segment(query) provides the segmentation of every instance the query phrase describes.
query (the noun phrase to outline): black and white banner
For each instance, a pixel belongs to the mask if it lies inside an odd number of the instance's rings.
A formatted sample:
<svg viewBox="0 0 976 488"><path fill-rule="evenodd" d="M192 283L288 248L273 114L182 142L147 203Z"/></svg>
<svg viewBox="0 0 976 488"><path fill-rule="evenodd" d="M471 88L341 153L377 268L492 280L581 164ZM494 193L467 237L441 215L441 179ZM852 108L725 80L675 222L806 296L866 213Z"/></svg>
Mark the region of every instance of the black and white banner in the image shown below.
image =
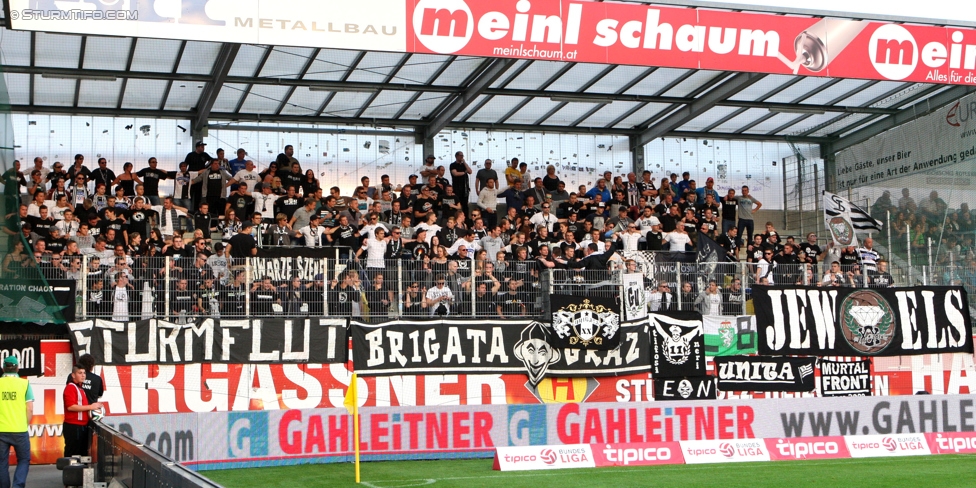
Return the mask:
<svg viewBox="0 0 976 488"><path fill-rule="evenodd" d="M821 396L872 396L871 360L864 360L852 362L840 362L820 359L820 372Z"/></svg>
<svg viewBox="0 0 976 488"><path fill-rule="evenodd" d="M880 289L786 286L754 286L753 299L758 326L758 349L760 354L834 356L893 356L964 352L973 354L973 340L967 293L962 287L912 287Z"/></svg>
<svg viewBox="0 0 976 488"><path fill-rule="evenodd" d="M622 275L623 291L623 308L626 320L638 320L645 319L648 313L647 294L644 283L644 275L641 273L627 273Z"/></svg>
<svg viewBox="0 0 976 488"><path fill-rule="evenodd" d="M101 320L87 321L69 324L70 338L76 354L91 353L99 364L114 365L200 363L205 362L238 364L253 363L340 363L348 361L348 341L346 319L258 319L248 320L202 319L183 324L152 319L124 323Z"/></svg>
<svg viewBox="0 0 976 488"><path fill-rule="evenodd" d="M571 348L589 350L609 350L616 349L620 343L619 330L620 323L619 304L611 297L582 297L574 295L550 295L552 314L551 318L552 344L558 348Z"/></svg>
<svg viewBox="0 0 976 488"><path fill-rule="evenodd" d="M815 387L815 370L817 358L813 357L800 358L796 357L750 356L725 356L714 358L715 368L718 372L718 388L722 391L804 392L814 391Z"/></svg>
<svg viewBox="0 0 976 488"><path fill-rule="evenodd" d="M571 377L611 376L633 373L647 372L650 364L647 326L645 322L623 324L619 329L619 348L612 350L585 350L569 348L560 349L554 345L553 333L548 325L537 321L485 320L474 323L468 320L445 319L441 320L398 320L375 324L351 321L354 368L359 375L448 374L474 374L525 373L534 387L546 376Z"/></svg>
<svg viewBox="0 0 976 488"><path fill-rule="evenodd" d="M651 338L652 375L656 378L675 378L705 375L705 352L703 328L701 314L697 312L673 312L666 314L649 314L648 321Z"/></svg>
<svg viewBox="0 0 976 488"><path fill-rule="evenodd" d="M41 340L30 340L10 339L0 341L0 365L8 356L13 356L18 359L19 369L19 375L24 376L41 376L43 373L43 365L41 361Z"/></svg>
<svg viewBox="0 0 976 488"><path fill-rule="evenodd" d="M717 396L717 388L715 376L702 376L700 377L676 378L672 379L668 378L653 379L654 393L654 398L656 401L679 400L714 400Z"/></svg>

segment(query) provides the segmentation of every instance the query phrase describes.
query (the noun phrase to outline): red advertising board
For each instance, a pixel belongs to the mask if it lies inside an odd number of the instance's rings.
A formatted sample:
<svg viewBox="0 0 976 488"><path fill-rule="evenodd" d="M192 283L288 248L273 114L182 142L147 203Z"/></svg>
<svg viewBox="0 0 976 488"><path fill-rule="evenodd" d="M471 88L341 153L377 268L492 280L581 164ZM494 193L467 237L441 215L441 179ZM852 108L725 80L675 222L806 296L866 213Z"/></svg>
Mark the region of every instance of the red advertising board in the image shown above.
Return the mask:
<svg viewBox="0 0 976 488"><path fill-rule="evenodd" d="M407 0L407 52L680 68L956 84L976 84L976 30L827 18L722 11L703 9L573 0L529 0L490 2L463 0Z"/></svg>
<svg viewBox="0 0 976 488"><path fill-rule="evenodd" d="M849 458L850 454L848 450L843 436L832 436L830 437L815 437L764 439L771 459L775 461L809 459L826 459Z"/></svg>

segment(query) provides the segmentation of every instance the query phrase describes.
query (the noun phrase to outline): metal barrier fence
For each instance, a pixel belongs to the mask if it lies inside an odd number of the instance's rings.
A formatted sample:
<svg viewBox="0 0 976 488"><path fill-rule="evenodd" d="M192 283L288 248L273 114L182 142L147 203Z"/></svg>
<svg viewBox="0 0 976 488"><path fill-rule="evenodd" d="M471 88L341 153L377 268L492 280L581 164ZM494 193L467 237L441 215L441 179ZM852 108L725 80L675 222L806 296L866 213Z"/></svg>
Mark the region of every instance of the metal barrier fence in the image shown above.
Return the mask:
<svg viewBox="0 0 976 488"><path fill-rule="evenodd" d="M175 462L157 451L138 442L104 423L98 422L96 433L96 456L97 462L96 481L120 483L127 488L222 488L219 484L213 482Z"/></svg>

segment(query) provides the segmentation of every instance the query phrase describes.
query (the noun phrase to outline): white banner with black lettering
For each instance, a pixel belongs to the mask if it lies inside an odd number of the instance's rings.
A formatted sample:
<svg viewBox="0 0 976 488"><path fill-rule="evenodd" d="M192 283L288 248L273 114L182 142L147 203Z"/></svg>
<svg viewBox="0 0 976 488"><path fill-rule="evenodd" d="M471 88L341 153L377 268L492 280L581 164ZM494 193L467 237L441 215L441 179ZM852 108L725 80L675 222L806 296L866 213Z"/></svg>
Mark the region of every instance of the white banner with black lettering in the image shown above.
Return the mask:
<svg viewBox="0 0 976 488"><path fill-rule="evenodd" d="M348 355L347 319L311 319L255 319L251 320L201 319L185 324L181 324L153 319L122 323L103 320L91 320L69 324L70 339L76 354L92 354L100 365L169 364L210 362L221 363L345 363Z"/></svg>
<svg viewBox="0 0 976 488"><path fill-rule="evenodd" d="M829 397L834 396L868 396L872 395L871 364L870 359L851 362L842 362L823 359L819 360L820 368L820 390L821 396Z"/></svg>
<svg viewBox="0 0 976 488"><path fill-rule="evenodd" d="M628 273L623 275L624 305L625 320L638 320L646 318L648 313L647 298L647 293L645 289L644 276L642 273Z"/></svg>

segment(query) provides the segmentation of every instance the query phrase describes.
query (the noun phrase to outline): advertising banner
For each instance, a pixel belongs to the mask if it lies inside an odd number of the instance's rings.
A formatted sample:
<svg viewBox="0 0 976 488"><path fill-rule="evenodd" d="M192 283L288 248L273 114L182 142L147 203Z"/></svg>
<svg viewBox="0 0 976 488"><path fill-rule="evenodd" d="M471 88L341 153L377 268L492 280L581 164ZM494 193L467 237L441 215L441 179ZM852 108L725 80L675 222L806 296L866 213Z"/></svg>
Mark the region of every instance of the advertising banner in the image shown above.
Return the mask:
<svg viewBox="0 0 976 488"><path fill-rule="evenodd" d="M829 459L850 458L851 456L843 436L834 436L830 437L821 437L765 439L765 443L771 459L775 461L785 461L807 459Z"/></svg>
<svg viewBox="0 0 976 488"><path fill-rule="evenodd" d="M704 332L704 348L706 356L729 356L754 354L757 350L757 342L756 320L755 316L707 316L702 316Z"/></svg>
<svg viewBox="0 0 976 488"><path fill-rule="evenodd" d="M523 373L532 386L539 385L546 376L571 377L595 377L647 372L650 364L647 326L643 323L623 324L616 333L620 338L619 348L607 351L554 348L555 339L548 326L538 321L486 320L475 323L465 320L449 320L398 320L375 325L351 321L355 370L362 375Z"/></svg>
<svg viewBox="0 0 976 488"><path fill-rule="evenodd" d="M761 438L751 440L741 440L719 441L714 440L684 441L680 443L686 464L725 463L765 461L770 461L769 452Z"/></svg>
<svg viewBox="0 0 976 488"><path fill-rule="evenodd" d="M550 295L550 302L552 310L550 344L558 349L609 350L616 349L620 343L620 303L611 297L584 297L573 295Z"/></svg>
<svg viewBox="0 0 976 488"><path fill-rule="evenodd" d="M590 444L580 444L576 445L498 447L494 459L493 469L503 471L538 470L576 468L591 468L596 467L592 450Z"/></svg>
<svg viewBox="0 0 976 488"><path fill-rule="evenodd" d="M683 464L684 460L679 442L660 442L658 443L624 443L592 445L592 451L595 458L596 467L623 466L645 466L675 464Z"/></svg>
<svg viewBox="0 0 976 488"><path fill-rule="evenodd" d="M652 373L655 378L671 378L703 375L705 371L705 359L703 331L701 314L697 312L674 312L666 314L649 314L648 321L651 332L652 360Z"/></svg>
<svg viewBox="0 0 976 488"><path fill-rule="evenodd" d="M900 434L860 436L845 436L848 449L852 458L886 457L901 456L927 455L932 454L924 434Z"/></svg>
<svg viewBox="0 0 976 488"><path fill-rule="evenodd" d="M759 354L837 356L896 356L958 352L973 353L973 341L967 293L962 287L911 287L879 289L785 286L758 286L753 288L753 301L759 330Z"/></svg>
<svg viewBox="0 0 976 488"><path fill-rule="evenodd" d="M821 396L863 396L872 394L870 369L872 361L868 360L849 362L841 362L819 359Z"/></svg>
<svg viewBox="0 0 976 488"><path fill-rule="evenodd" d="M924 433L932 454L976 454L976 433L971 432L960 432Z"/></svg>
<svg viewBox="0 0 976 488"><path fill-rule="evenodd" d="M701 377L696 377L668 379L666 378L654 379L654 400L658 401L675 400L712 400L717 398L717 388L715 377L711 376L703 376Z"/></svg>
<svg viewBox="0 0 976 488"><path fill-rule="evenodd" d="M467 0L368 0L351 4L339 2L250 0L232 3L207 0L185 0L162 9L148 1L116 2L110 5L89 2L70 10L60 0L9 0L6 15L13 29L85 34L113 34L123 36L291 46L647 66L949 84L976 84L976 63L968 51L976 44L976 30L961 28L691 8L573 0L534 0L530 2L478 2Z"/></svg>
<svg viewBox="0 0 976 488"><path fill-rule="evenodd" d="M9 356L17 357L19 367L18 374L23 377L26 376L39 376L43 374L43 367L41 363L41 340L36 340L7 339L5 340L0 340L0 364Z"/></svg>
<svg viewBox="0 0 976 488"><path fill-rule="evenodd" d="M70 336L74 350L80 354L93 354L98 364L119 364L123 365L144 364L211 363L339 363L347 361L347 319L266 319L236 320L207 318L183 324L154 319L133 321L124 323L101 320L91 320L69 324Z"/></svg>
<svg viewBox="0 0 976 488"><path fill-rule="evenodd" d="M643 273L626 273L622 275L622 281L624 292L623 297L624 301L623 308L625 315L625 319L631 321L646 318L648 310L647 293L645 289Z"/></svg>
<svg viewBox="0 0 976 488"><path fill-rule="evenodd" d="M757 356L747 357L715 357L719 389L725 391L760 391L805 392L815 390L814 371L817 359L813 358Z"/></svg>

